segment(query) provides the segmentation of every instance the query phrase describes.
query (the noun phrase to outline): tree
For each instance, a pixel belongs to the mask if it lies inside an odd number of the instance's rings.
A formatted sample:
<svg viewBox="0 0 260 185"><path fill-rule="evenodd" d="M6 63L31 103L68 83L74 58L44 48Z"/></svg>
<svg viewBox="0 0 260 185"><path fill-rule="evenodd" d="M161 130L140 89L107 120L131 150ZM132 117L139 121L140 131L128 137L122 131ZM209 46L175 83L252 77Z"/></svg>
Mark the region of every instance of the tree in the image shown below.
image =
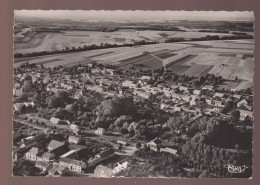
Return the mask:
<svg viewBox="0 0 260 185"><path fill-rule="evenodd" d="M239 110L235 110L231 112L231 118L233 122L238 121L240 117L240 111Z"/></svg>
<svg viewBox="0 0 260 185"><path fill-rule="evenodd" d="M136 143L136 148L139 149L141 148L141 143L139 142Z"/></svg>

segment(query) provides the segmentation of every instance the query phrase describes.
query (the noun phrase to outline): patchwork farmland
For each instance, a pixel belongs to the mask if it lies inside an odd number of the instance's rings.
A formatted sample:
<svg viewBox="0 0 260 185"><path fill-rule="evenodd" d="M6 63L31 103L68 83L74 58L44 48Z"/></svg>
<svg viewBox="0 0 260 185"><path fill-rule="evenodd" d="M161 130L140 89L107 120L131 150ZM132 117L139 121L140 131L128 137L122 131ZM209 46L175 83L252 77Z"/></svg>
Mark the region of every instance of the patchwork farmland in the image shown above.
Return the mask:
<svg viewBox="0 0 260 185"><path fill-rule="evenodd" d="M144 40L147 41L154 41L163 42L167 39L183 37L186 38L199 38L204 37L208 35L216 35L216 33L200 32L189 32L167 31L153 31L149 30L140 31L128 29L124 30L119 30L115 32L86 31L73 31L51 32L37 32L31 31L26 37L22 38L21 42L14 44L15 53L28 53L46 51L54 51L59 50L76 47L74 48L82 47L85 45L99 45L107 43L110 44L116 44L133 43L136 41ZM229 36L233 34L222 33L218 33L219 36ZM21 33L15 34L15 38L21 37Z"/></svg>
<svg viewBox="0 0 260 185"><path fill-rule="evenodd" d="M130 47L125 47L101 49L71 53L51 55L42 57L34 57L15 59L14 64L15 67L25 62L40 64L42 64L46 67L53 67L61 65L66 65L71 66L77 64L85 64L93 62L115 65L123 69L156 69L165 66L174 73L179 75L184 74L190 76L202 76L208 74L221 75L224 79L233 80L238 77L243 81L239 84L235 83L230 83L229 88L246 88L253 85L253 69L254 65L253 58L253 40L220 40L218 41L197 41L189 42L167 43L161 43L154 45L149 45Z"/></svg>

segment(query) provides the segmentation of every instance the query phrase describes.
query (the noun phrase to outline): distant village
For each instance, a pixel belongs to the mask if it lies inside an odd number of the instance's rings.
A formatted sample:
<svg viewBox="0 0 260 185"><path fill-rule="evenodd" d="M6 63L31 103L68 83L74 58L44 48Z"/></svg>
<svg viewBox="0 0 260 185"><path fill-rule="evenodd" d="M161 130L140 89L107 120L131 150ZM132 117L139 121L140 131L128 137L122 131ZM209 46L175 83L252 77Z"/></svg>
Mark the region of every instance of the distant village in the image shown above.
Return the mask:
<svg viewBox="0 0 260 185"><path fill-rule="evenodd" d="M241 154L243 159L252 152L248 147L247 133L252 133L253 111L253 90L249 88L244 90L220 88L225 79L208 74L202 77L191 77L174 75L165 69L158 69L139 71L124 70L112 65L105 65L94 63L48 68L41 65L30 64L28 62L14 69L13 110L13 166L15 175L28 176L78 176L101 177L132 176L162 176L173 177L181 174L185 177L197 176L230 177L224 168L224 163L232 162L229 157L223 159L223 168L216 169L207 165L209 161L199 161L190 157L189 144L196 143L195 139L199 137L202 138L197 143L203 143L200 148L211 146L209 150L224 151L227 156L235 156L234 160L238 160ZM230 139L230 145L224 146L217 138L229 138L228 134L219 134L221 124L237 137L244 141L239 141L235 138ZM150 156L150 159L169 159L169 164L165 164L165 172L144 156ZM168 167L171 163L174 168Z"/></svg>

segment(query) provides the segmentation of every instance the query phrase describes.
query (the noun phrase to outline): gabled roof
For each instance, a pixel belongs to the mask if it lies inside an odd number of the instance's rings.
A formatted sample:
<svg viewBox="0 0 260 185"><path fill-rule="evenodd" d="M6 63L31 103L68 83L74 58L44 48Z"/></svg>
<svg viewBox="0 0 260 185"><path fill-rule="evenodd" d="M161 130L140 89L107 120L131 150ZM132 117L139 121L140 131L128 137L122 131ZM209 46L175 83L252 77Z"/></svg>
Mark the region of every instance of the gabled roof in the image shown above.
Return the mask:
<svg viewBox="0 0 260 185"><path fill-rule="evenodd" d="M53 157L53 154L49 153L50 152L45 152L42 156L42 158L51 159L49 158Z"/></svg>
<svg viewBox="0 0 260 185"><path fill-rule="evenodd" d="M37 155L39 149L35 147L33 147L27 152L32 154L34 155Z"/></svg>
<svg viewBox="0 0 260 185"><path fill-rule="evenodd" d="M215 93L214 97L219 97L221 98L225 95L222 93Z"/></svg>
<svg viewBox="0 0 260 185"><path fill-rule="evenodd" d="M239 110L241 114L245 114L248 115L253 116L253 112L252 111L248 111L239 109Z"/></svg>
<svg viewBox="0 0 260 185"><path fill-rule="evenodd" d="M61 142L55 140L53 140L49 143L48 148L52 147L51 148L55 149L60 147L64 145L64 144L65 143Z"/></svg>
<svg viewBox="0 0 260 185"><path fill-rule="evenodd" d="M69 136L69 139L78 140L80 140L80 138L75 136Z"/></svg>
<svg viewBox="0 0 260 185"><path fill-rule="evenodd" d="M50 121L53 122L59 122L61 120L59 118L51 117Z"/></svg>
<svg viewBox="0 0 260 185"><path fill-rule="evenodd" d="M206 85L201 89L213 89L214 87L210 85Z"/></svg>

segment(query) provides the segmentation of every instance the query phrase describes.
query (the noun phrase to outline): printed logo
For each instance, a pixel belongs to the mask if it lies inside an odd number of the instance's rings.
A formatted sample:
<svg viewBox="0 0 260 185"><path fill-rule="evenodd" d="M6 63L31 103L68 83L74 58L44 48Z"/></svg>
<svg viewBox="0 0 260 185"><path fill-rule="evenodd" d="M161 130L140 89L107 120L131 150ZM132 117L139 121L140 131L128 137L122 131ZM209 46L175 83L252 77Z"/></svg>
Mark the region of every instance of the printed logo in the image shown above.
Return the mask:
<svg viewBox="0 0 260 185"><path fill-rule="evenodd" d="M235 166L231 164L230 164L226 166L229 172L232 173L244 173L245 171L248 167L244 166L246 165L242 166Z"/></svg>

